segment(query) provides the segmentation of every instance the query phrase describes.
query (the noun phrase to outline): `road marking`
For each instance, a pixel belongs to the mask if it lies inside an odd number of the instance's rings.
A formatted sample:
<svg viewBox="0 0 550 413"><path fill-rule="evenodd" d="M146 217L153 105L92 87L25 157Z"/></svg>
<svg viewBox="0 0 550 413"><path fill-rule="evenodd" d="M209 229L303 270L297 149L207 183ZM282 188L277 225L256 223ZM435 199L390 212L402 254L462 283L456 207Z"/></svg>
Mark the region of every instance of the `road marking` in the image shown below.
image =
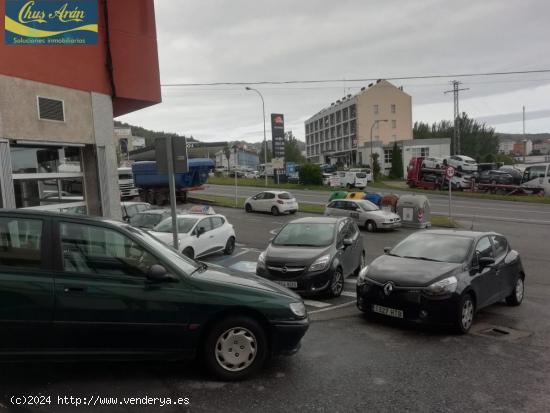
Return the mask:
<svg viewBox="0 0 550 413"><path fill-rule="evenodd" d="M356 293L355 292L343 291L341 294L342 296L351 297L355 298L356 297Z"/></svg>
<svg viewBox="0 0 550 413"><path fill-rule="evenodd" d="M334 306L326 307L328 308L324 308L317 310L307 312L310 314L314 314L318 313L323 312L334 310L346 307L353 305L357 304L356 303L355 301L351 301L346 303Z"/></svg>
<svg viewBox="0 0 550 413"><path fill-rule="evenodd" d="M357 280L355 279L346 279L344 282L348 284L356 285L357 284Z"/></svg>
<svg viewBox="0 0 550 413"><path fill-rule="evenodd" d="M327 307L332 305L328 303L311 300L304 300L304 304L308 306L319 308L323 308Z"/></svg>
<svg viewBox="0 0 550 413"><path fill-rule="evenodd" d="M230 266L230 268L240 271L248 273L255 273L256 271L257 262L253 261L254 262L248 261L240 261Z"/></svg>

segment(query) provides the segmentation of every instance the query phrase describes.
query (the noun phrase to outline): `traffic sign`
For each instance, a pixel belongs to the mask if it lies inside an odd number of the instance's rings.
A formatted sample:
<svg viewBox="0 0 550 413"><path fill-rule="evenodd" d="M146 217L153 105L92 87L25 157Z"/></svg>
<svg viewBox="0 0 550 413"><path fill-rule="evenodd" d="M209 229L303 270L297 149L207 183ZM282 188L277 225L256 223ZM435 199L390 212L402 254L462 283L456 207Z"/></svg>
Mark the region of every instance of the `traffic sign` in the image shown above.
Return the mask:
<svg viewBox="0 0 550 413"><path fill-rule="evenodd" d="M453 178L455 174L455 170L452 166L448 166L446 169L446 177L449 179Z"/></svg>

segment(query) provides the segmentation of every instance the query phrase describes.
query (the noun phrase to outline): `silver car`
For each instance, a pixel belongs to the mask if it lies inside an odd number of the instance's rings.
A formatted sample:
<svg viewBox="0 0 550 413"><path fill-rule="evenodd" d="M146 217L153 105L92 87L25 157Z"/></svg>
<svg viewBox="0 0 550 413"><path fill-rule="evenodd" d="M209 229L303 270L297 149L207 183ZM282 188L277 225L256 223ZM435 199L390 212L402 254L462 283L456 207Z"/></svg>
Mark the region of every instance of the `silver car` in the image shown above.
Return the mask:
<svg viewBox="0 0 550 413"><path fill-rule="evenodd" d="M383 210L373 203L367 200L340 199L331 201L326 207L324 214L327 216L341 216L353 218L359 227L364 227L368 232L373 232L379 229L393 229L401 227L401 220L400 216L392 212Z"/></svg>

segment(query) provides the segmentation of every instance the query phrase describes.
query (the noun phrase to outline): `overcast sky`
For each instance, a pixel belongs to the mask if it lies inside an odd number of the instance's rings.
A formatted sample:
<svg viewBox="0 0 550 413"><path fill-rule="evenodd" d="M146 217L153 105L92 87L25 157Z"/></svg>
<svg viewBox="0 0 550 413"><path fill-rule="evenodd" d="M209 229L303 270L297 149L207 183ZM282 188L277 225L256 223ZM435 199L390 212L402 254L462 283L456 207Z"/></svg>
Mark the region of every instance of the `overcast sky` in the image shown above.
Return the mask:
<svg viewBox="0 0 550 413"><path fill-rule="evenodd" d="M161 83L282 81L291 80L343 79L335 83L270 86L256 86L264 95L266 107L268 140L270 136L269 113L285 114L285 128L304 140L304 120L347 93L355 93L369 82L351 82L344 79L401 77L406 76L550 69L550 0L383 0L281 0L277 1L253 0L155 0ZM157 130L176 132L207 141L243 139L252 142L263 138L261 102L258 95L239 86L201 87L162 88L163 103L120 118L119 120ZM462 78L462 87L471 89L461 93L460 109L472 117L481 119L501 132L519 133L522 129L521 114L523 104L527 107L527 133L550 132L550 73ZM391 81L413 97L413 121L438 121L453 117L452 94L442 94L451 87L449 77L439 79Z"/></svg>

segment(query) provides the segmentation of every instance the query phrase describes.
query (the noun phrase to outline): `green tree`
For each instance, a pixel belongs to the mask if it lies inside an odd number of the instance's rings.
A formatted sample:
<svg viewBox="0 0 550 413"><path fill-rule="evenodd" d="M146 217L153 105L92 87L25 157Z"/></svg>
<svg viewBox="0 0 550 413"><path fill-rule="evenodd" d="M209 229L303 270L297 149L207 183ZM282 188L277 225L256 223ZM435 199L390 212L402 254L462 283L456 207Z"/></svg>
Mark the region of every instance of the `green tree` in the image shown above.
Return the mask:
<svg viewBox="0 0 550 413"><path fill-rule="evenodd" d="M227 169L229 172L230 168L230 165L231 149L229 146L225 146L223 150L225 156L227 160Z"/></svg>
<svg viewBox="0 0 550 413"><path fill-rule="evenodd" d="M322 174L320 166L316 164L308 163L300 165L299 174L300 178L300 182L305 185L322 185Z"/></svg>
<svg viewBox="0 0 550 413"><path fill-rule="evenodd" d="M482 161L490 154L494 156L498 153L498 148L499 144L498 137L493 128L468 117L466 113L462 113L461 117L458 120L458 126L460 131L461 141L461 154L474 158L478 161ZM413 130L413 139L438 138L452 138L454 135L454 122L444 120L431 125L421 122L415 122ZM454 144L451 140L451 152L454 153Z"/></svg>
<svg viewBox="0 0 550 413"><path fill-rule="evenodd" d="M302 163L305 162L305 159L301 152L301 148L299 142L296 138L291 131L285 133L285 161L288 162Z"/></svg>
<svg viewBox="0 0 550 413"><path fill-rule="evenodd" d="M394 179L402 179L403 175L403 162L401 150L398 146L396 141L394 143L392 153L392 164L390 173L390 177Z"/></svg>
<svg viewBox="0 0 550 413"><path fill-rule="evenodd" d="M372 154L372 171L374 179L375 180L379 180L381 177L381 168L378 160L379 156L380 155L376 152Z"/></svg>

